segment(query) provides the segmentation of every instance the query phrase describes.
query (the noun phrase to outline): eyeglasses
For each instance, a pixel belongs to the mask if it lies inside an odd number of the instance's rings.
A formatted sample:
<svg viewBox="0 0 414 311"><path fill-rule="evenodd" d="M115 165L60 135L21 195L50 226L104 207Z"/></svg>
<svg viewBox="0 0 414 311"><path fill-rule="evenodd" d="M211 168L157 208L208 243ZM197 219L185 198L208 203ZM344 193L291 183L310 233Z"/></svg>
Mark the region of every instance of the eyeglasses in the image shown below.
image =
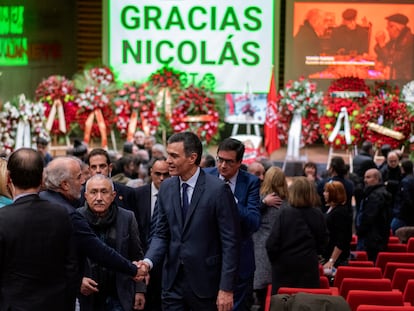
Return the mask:
<svg viewBox="0 0 414 311"><path fill-rule="evenodd" d="M224 162L228 165L231 166L235 164L236 162L235 160L231 159L225 159L218 156L217 155L216 160L219 164L223 164Z"/></svg>
<svg viewBox="0 0 414 311"><path fill-rule="evenodd" d="M162 172L152 172L158 177L162 176L166 178L169 177L170 177L170 176L169 172L164 173Z"/></svg>

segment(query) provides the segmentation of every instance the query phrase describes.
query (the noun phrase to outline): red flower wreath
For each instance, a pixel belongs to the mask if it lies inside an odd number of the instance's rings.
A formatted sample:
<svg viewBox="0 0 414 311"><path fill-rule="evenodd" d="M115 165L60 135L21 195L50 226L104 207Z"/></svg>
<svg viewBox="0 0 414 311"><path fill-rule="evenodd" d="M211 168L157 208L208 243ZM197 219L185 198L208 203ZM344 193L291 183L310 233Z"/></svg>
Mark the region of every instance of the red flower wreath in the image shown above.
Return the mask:
<svg viewBox="0 0 414 311"><path fill-rule="evenodd" d="M45 115L48 120L53 104L59 100L63 107L64 117L65 121L66 133L62 132L59 127L59 121L58 116L54 118L50 132L53 135L68 134L72 124L75 119L78 108L74 101L75 93L74 85L72 81L65 78L65 77L57 75L53 75L42 81L38 86L35 92L36 101L42 102L45 108Z"/></svg>
<svg viewBox="0 0 414 311"><path fill-rule="evenodd" d="M393 148L398 148L409 138L411 127L411 123L413 118L407 109L407 105L403 102L400 102L397 95L386 94L383 96L376 96L366 107L363 114L359 114L358 121L362 126L362 135L364 139L370 141L377 146L381 146L388 143ZM403 135L404 139L402 140L394 138L388 135L384 135L383 129L390 129ZM373 130L373 127L368 126L369 121L377 127L379 125L383 127L378 130Z"/></svg>
<svg viewBox="0 0 414 311"><path fill-rule="evenodd" d="M218 133L219 123L219 113L215 106L215 100L207 94L207 92L202 88L198 88L191 86L184 90L179 99L179 103L173 110L171 120L171 125L175 133L190 130L196 133L202 141L208 144L211 140L215 138ZM195 120L191 120L191 117L195 117ZM186 120L186 118L190 118L190 120Z"/></svg>
<svg viewBox="0 0 414 311"><path fill-rule="evenodd" d="M367 103L370 92L369 88L362 79L350 77L345 77L333 81L324 97L324 110L319 122L320 126L320 133L324 143L328 145L332 144L334 148L341 149L346 148L347 145L344 133L342 131L338 133L332 143L328 140L335 126L342 107L346 108L350 125L351 144L355 145L359 143L361 139L361 134L360 136L362 125L357 120L358 115L361 113L361 107L364 107Z"/></svg>
<svg viewBox="0 0 414 311"><path fill-rule="evenodd" d="M79 123L80 129L84 132L84 139L87 143L91 137L102 138L102 143L106 142L106 137L101 137L103 133L98 124L104 124L106 132L108 134L115 122L115 118L111 103L111 94L116 90L115 77L111 69L105 66L101 67L95 67L83 70L83 74L79 74L74 77L75 85L79 91L76 97L75 101L80 108L77 115L77 122ZM91 113L95 113L95 115L97 122L94 122L94 118L89 119L91 124L86 124L86 120L91 117ZM91 130L89 134L89 129Z"/></svg>
<svg viewBox="0 0 414 311"><path fill-rule="evenodd" d="M158 89L164 88L177 89L181 89L182 84L180 78L181 72L169 67L164 67L154 72L156 73L151 74L150 79L149 79L152 86Z"/></svg>
<svg viewBox="0 0 414 311"><path fill-rule="evenodd" d="M143 129L143 120L144 120L151 136L155 134L159 124L158 117L159 115L156 109L155 103L153 100L153 93L148 88L148 84L137 84L135 81L130 83L125 83L122 89L119 90L115 102L115 112L117 116L116 123L117 128L124 137L127 133L128 128L134 110L136 110L138 114L136 120L137 128Z"/></svg>
<svg viewBox="0 0 414 311"><path fill-rule="evenodd" d="M111 104L111 100L109 96L94 86L89 86L85 88L84 92L80 92L75 99L75 103L79 106L80 110L79 110L76 118L81 130L85 132L86 125L86 121L89 115L96 110L100 109L102 113L105 126L108 132L112 126L115 122L115 118ZM98 125L95 121L92 126L91 137L99 138L101 135L100 130Z"/></svg>
<svg viewBox="0 0 414 311"><path fill-rule="evenodd" d="M289 81L285 86L284 90L280 91L279 103L278 105L279 109L278 120L277 124L279 133L279 138L287 145L289 131L294 112L298 109L301 109L302 121L301 144L305 145L314 143L319 138L319 134L318 125L319 127L318 107L322 98L322 92L316 92L316 83L310 81L302 77L297 81Z"/></svg>

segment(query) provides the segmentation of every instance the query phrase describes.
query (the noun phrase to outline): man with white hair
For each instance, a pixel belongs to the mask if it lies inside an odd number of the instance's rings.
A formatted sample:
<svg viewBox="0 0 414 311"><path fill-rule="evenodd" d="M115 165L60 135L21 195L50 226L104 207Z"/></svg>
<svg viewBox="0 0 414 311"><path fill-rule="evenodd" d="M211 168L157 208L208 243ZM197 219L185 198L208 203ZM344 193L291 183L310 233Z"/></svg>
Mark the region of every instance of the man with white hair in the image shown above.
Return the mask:
<svg viewBox="0 0 414 311"><path fill-rule="evenodd" d="M75 307L75 298L80 286L83 264L86 257L90 258L103 265L112 269L126 274L138 280L143 280L138 275L138 270L136 265L123 257L110 247L103 243L94 233L84 217L75 210L79 205L79 200L81 196L81 190L84 179L81 169L80 160L73 157L57 157L51 161L45 169L44 174L44 182L47 190L41 192L40 197L66 209L70 217L74 232L74 241L78 250L79 270L78 279L71 285L72 305L67 307L69 310Z"/></svg>

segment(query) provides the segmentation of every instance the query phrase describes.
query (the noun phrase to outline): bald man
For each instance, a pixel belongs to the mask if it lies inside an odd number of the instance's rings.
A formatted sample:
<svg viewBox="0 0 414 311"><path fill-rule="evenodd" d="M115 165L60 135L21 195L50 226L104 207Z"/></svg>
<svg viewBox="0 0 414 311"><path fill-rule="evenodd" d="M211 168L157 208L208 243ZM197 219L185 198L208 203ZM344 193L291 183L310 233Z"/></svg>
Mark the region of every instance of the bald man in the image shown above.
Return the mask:
<svg viewBox="0 0 414 311"><path fill-rule="evenodd" d="M375 262L378 252L383 251L386 249L390 232L390 228L392 201L391 194L387 191L385 186L382 181L381 172L377 169L370 169L365 172L364 179L365 187L360 207L356 217L356 232L358 239L357 250L367 251L368 259Z"/></svg>

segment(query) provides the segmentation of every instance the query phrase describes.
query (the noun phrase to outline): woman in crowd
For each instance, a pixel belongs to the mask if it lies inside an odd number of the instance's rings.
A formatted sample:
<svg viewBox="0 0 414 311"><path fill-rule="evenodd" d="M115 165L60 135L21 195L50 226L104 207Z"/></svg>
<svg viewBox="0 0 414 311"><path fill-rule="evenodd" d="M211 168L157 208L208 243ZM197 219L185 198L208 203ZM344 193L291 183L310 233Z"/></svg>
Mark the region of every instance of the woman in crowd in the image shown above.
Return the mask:
<svg viewBox="0 0 414 311"><path fill-rule="evenodd" d="M325 269L331 269L340 265L346 265L350 254L350 246L352 238L352 218L348 211L347 207L345 206L347 199L345 189L342 183L338 181L332 181L325 184L323 195L328 207L326 214L326 221L329 232L329 243L323 255L325 263L324 266Z"/></svg>
<svg viewBox="0 0 414 311"><path fill-rule="evenodd" d="M3 158L0 158L0 208L4 206L12 203L12 194L10 190L10 185L7 181L7 160Z"/></svg>
<svg viewBox="0 0 414 311"><path fill-rule="evenodd" d="M322 253L328 242L328 233L325 219L323 214L320 209L320 200L314 184L305 177L295 177L289 189L288 206L278 209L275 214L275 220L269 237L266 243L266 247L269 258L272 265L272 293L275 295L280 287L298 287L319 288L319 261L318 255Z"/></svg>
<svg viewBox="0 0 414 311"><path fill-rule="evenodd" d="M265 248L267 239L270 233L274 220L275 214L280 207L287 207L288 189L285 173L278 167L271 167L266 171L260 191L262 201L261 208L261 224L259 230L253 234L255 254L256 269L254 277L254 289L258 302L261 306L261 310L264 310L267 286L272 283L271 273L272 271L271 265Z"/></svg>
<svg viewBox="0 0 414 311"><path fill-rule="evenodd" d="M316 185L321 181L320 177L318 175L317 167L316 163L312 162L308 162L304 164L303 171L303 176L305 176L306 177Z"/></svg>

